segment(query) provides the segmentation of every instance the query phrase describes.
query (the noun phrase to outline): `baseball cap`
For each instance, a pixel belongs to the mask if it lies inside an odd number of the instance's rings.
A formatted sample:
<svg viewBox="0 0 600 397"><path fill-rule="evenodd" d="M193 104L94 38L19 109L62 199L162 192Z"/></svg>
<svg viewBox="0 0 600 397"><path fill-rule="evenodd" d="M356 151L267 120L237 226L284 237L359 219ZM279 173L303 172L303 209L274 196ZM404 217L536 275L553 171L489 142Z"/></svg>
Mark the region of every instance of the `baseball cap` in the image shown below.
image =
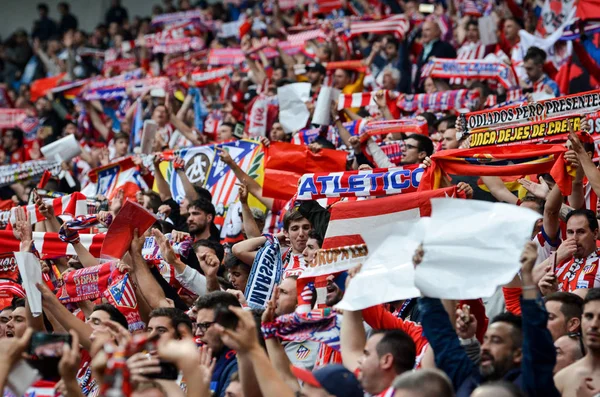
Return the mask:
<svg viewBox="0 0 600 397"><path fill-rule="evenodd" d="M320 63L312 63L308 65L307 70L310 71L314 71L324 75L326 74L326 68Z"/></svg>
<svg viewBox="0 0 600 397"><path fill-rule="evenodd" d="M354 374L342 365L338 364L332 364L318 369L312 372L302 368L291 366L292 373L300 380L312 386L321 388L333 395L337 397L364 397L364 392Z"/></svg>

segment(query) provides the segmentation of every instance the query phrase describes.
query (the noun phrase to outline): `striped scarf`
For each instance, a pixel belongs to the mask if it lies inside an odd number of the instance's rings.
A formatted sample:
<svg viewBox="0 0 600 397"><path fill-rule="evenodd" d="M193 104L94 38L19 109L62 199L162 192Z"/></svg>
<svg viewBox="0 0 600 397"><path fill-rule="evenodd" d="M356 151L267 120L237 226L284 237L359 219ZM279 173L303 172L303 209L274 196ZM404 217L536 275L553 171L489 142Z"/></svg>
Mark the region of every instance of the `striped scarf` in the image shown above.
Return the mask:
<svg viewBox="0 0 600 397"><path fill-rule="evenodd" d="M27 116L25 110L20 109L0 108L0 129L5 129L17 127L24 121Z"/></svg>
<svg viewBox="0 0 600 397"><path fill-rule="evenodd" d="M476 91L470 91L466 89L453 90L428 94L403 95L399 97L396 104L398 108L406 112L423 112L458 111L459 109L474 108L479 98Z"/></svg>
<svg viewBox="0 0 600 397"><path fill-rule="evenodd" d="M340 327L341 323L338 319L337 314L332 313L330 309L320 309L301 314L296 312L277 317L275 321L276 334L280 339L288 341L303 342L309 340L325 344L338 352L340 349Z"/></svg>
<svg viewBox="0 0 600 397"><path fill-rule="evenodd" d="M33 238L34 244L37 250L42 254L42 258L54 258L63 257L69 255L78 255L71 244L64 242L59 238L58 233L42 232L33 232ZM104 239L105 234L80 234L80 243L88 250L93 257L100 258L100 253ZM13 231L0 231L0 247L6 252L10 252L19 251L20 242L15 236Z"/></svg>
<svg viewBox="0 0 600 397"><path fill-rule="evenodd" d="M392 33L399 38L404 38L410 29L410 23L402 13L398 15L393 15L387 18L379 20L359 20L357 21L351 20L350 24L349 35L351 37L361 35L365 33L376 34L387 34Z"/></svg>
<svg viewBox="0 0 600 397"><path fill-rule="evenodd" d="M456 78L486 80L491 79L498 81L504 88L511 89L518 86L518 81L511 66L507 65L503 62L487 61L476 59L453 59L435 58L427 63L423 68L421 78L423 79L427 77L445 79Z"/></svg>
<svg viewBox="0 0 600 397"><path fill-rule="evenodd" d="M44 201L47 205L51 205L54 211L55 215L67 215L71 217L88 214L87 199L81 192L76 192L72 194L51 199L45 199ZM32 225L39 222L46 220L46 217L39 212L39 208L34 204L30 204L22 207L27 212L27 217ZM9 211L0 212L0 223L9 223L13 226L16 221L15 214L16 208L14 208Z"/></svg>
<svg viewBox="0 0 600 397"><path fill-rule="evenodd" d="M457 60L470 60L483 59L485 55L486 51L486 47L480 42L465 42L457 51ZM450 78L450 85L461 85L466 84L466 80L459 78Z"/></svg>
<svg viewBox="0 0 600 397"><path fill-rule="evenodd" d="M52 160L31 160L25 162L0 166L0 187L8 186L14 183L21 182L41 177L44 171L50 171L53 176L57 176L62 170L60 162Z"/></svg>

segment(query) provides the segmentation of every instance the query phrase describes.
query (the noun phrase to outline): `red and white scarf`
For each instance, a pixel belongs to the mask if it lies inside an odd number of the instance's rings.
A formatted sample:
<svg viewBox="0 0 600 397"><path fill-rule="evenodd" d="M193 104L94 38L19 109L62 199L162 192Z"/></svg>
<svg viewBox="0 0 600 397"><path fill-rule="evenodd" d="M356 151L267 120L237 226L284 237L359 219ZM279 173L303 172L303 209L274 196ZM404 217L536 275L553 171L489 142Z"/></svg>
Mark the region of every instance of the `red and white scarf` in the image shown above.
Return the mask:
<svg viewBox="0 0 600 397"><path fill-rule="evenodd" d="M199 71L191 73L189 77L185 76L182 79L182 81L192 84L197 87L202 87L209 84L217 82L224 78L229 77L233 72L233 68L230 66L225 66L227 67L218 68L205 71Z"/></svg>
<svg viewBox="0 0 600 397"><path fill-rule="evenodd" d="M423 79L427 77L447 79L454 78L485 80L490 79L498 81L504 88L509 89L518 87L518 81L511 66L501 62L480 60L476 59L452 59L436 58L431 60L424 66L421 77Z"/></svg>
<svg viewBox="0 0 600 397"><path fill-rule="evenodd" d="M51 205L54 211L55 215L67 215L71 217L82 215L86 215L88 213L87 204L87 199L81 192L76 192L72 194L52 199L46 199L44 202ZM47 219L39 211L38 207L34 204L30 204L22 207L27 213L27 217L32 225ZM13 226L16 221L15 216L16 207L8 211L0 212L0 223L8 222L9 220Z"/></svg>
<svg viewBox="0 0 600 397"><path fill-rule="evenodd" d="M16 109L2 108L0 111L0 129L12 128L17 127L26 119L27 115L24 109Z"/></svg>
<svg viewBox="0 0 600 397"><path fill-rule="evenodd" d="M403 39L410 28L410 23L406 17L402 14L397 14L381 20L357 21L352 20L350 23L350 37L352 37L366 33L381 34L387 34L392 33Z"/></svg>
<svg viewBox="0 0 600 397"><path fill-rule="evenodd" d="M483 59L486 52L486 48L480 41L476 42L466 41L457 51L457 60L470 60ZM461 85L466 84L465 79L457 78L453 78L449 81L451 85Z"/></svg>
<svg viewBox="0 0 600 397"><path fill-rule="evenodd" d="M59 237L58 233L42 232L33 232L33 239L35 247L40 253L43 258L55 258L70 255L78 255L71 244L63 242ZM100 258L100 253L105 234L80 234L80 243L96 258ZM13 231L0 231L0 245L3 251L10 252L19 251L19 246L20 242L15 236Z"/></svg>

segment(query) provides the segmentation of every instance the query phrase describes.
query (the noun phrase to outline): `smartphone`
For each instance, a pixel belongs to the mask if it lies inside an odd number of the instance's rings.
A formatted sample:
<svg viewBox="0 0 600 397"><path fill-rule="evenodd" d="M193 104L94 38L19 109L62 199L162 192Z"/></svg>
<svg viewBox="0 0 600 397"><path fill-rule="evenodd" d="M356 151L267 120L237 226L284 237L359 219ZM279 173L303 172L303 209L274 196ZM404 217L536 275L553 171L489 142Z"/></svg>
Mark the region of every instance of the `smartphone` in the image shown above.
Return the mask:
<svg viewBox="0 0 600 397"><path fill-rule="evenodd" d="M160 366L161 370L160 373L144 375L148 378L156 379L175 380L179 377L179 372L177 368L174 364L164 361L160 361Z"/></svg>
<svg viewBox="0 0 600 397"><path fill-rule="evenodd" d="M240 122L236 123L233 133L233 136L239 139L242 139L244 134L245 125L242 123L238 123Z"/></svg>
<svg viewBox="0 0 600 397"><path fill-rule="evenodd" d="M237 315L230 310L227 306L221 304L214 309L215 313L215 322L222 326L225 328L236 330L238 323L238 319Z"/></svg>
<svg viewBox="0 0 600 397"><path fill-rule="evenodd" d="M43 379L50 380L61 378L58 372L58 365L63 353L63 349L65 345L72 346L72 338L70 334L52 334L40 332L36 332L32 336L28 349L30 357L27 361L33 367L38 370Z"/></svg>
<svg viewBox="0 0 600 397"><path fill-rule="evenodd" d="M428 14L433 13L435 9L435 5L431 4L420 4L419 7L419 12L424 14Z"/></svg>

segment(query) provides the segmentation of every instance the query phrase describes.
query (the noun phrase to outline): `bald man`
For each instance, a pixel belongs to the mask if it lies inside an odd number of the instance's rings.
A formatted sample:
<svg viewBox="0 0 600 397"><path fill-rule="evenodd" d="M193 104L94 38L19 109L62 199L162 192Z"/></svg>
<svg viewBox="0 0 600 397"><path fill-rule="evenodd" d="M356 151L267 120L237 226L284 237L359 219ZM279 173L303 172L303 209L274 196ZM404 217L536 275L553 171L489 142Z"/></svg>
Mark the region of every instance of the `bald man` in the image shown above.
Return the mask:
<svg viewBox="0 0 600 397"><path fill-rule="evenodd" d="M456 58L457 56L456 51L452 45L441 40L441 31L439 25L434 20L428 20L423 23L421 33L421 44L424 46L417 60L417 68L418 66L417 77L414 86L415 92L420 93L424 92L423 83L422 79L420 78L422 68L428 61L431 57L444 58Z"/></svg>

